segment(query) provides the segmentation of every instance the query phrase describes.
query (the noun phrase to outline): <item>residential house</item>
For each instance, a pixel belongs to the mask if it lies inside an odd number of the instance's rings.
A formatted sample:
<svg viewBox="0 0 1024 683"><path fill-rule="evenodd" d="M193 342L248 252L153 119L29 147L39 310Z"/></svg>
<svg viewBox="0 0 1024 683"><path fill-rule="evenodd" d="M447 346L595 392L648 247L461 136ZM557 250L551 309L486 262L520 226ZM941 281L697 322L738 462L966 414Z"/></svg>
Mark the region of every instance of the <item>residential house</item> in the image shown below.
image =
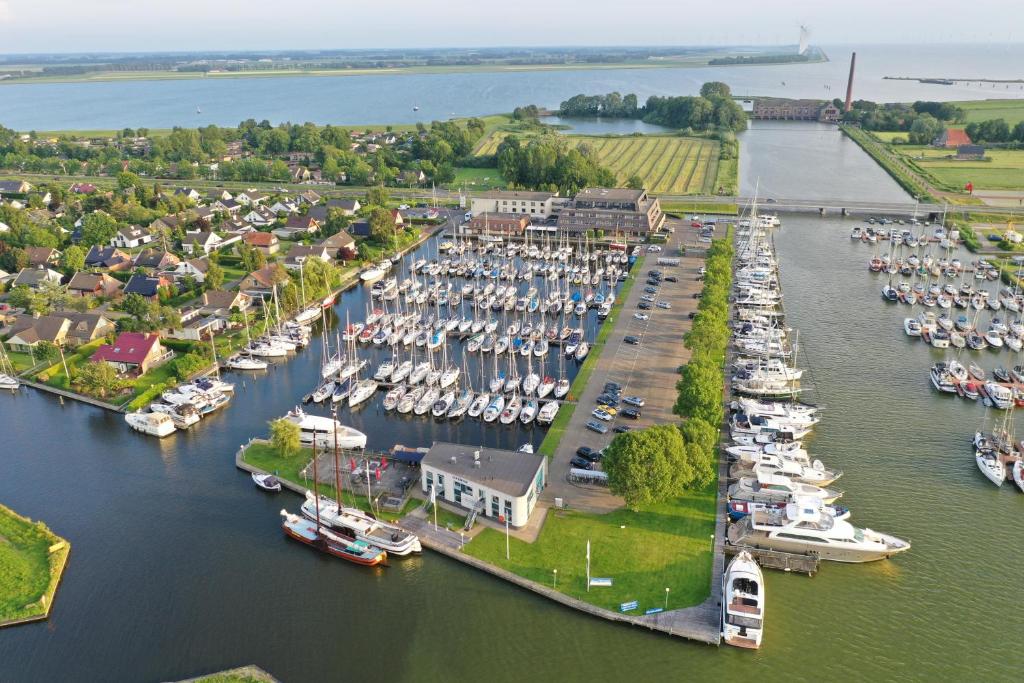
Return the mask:
<svg viewBox="0 0 1024 683"><path fill-rule="evenodd" d="M136 248L154 241L151 233L136 225L132 225L120 228L111 240L110 245L128 249Z"/></svg>
<svg viewBox="0 0 1024 683"><path fill-rule="evenodd" d="M307 190L298 195L298 199L299 203L304 203L312 206L318 204L322 198L319 194L312 190Z"/></svg>
<svg viewBox="0 0 1024 683"><path fill-rule="evenodd" d="M93 296L107 298L115 296L120 290L122 286L121 282L104 273L98 273L78 272L73 275L67 286L69 295L82 297Z"/></svg>
<svg viewBox="0 0 1024 683"><path fill-rule="evenodd" d="M274 223L277 218L277 214L268 207L260 205L255 207L242 217L246 221L256 227L262 227Z"/></svg>
<svg viewBox="0 0 1024 683"><path fill-rule="evenodd" d="M932 143L933 146L942 148L955 149L963 145L971 145L972 141L964 129L958 128L946 128Z"/></svg>
<svg viewBox="0 0 1024 683"><path fill-rule="evenodd" d="M71 185L70 192L74 194L87 195L91 195L97 192L98 188L91 183L76 183Z"/></svg>
<svg viewBox="0 0 1024 683"><path fill-rule="evenodd" d="M301 268L306 261L313 258L317 258L326 263L331 262L331 257L327 249L322 246L313 246L295 245L288 253L283 263L284 267L290 269L295 270Z"/></svg>
<svg viewBox="0 0 1024 683"><path fill-rule="evenodd" d="M140 252L136 257L134 261L134 267L158 271L165 270L176 265L180 262L180 258L174 254L168 251L152 248L147 248Z"/></svg>
<svg viewBox="0 0 1024 683"><path fill-rule="evenodd" d="M24 251L28 259L29 264L34 267L54 265L59 261L61 253L55 249L47 247L26 247Z"/></svg>
<svg viewBox="0 0 1024 683"><path fill-rule="evenodd" d="M330 257L334 259L349 260L355 259L358 253L355 241L351 235L345 232L339 232L320 241L318 244L326 249Z"/></svg>
<svg viewBox="0 0 1024 683"><path fill-rule="evenodd" d="M32 289L38 289L45 283L59 284L62 279L61 273L45 267L40 266L35 268L26 268L21 270L12 282L12 288L24 285Z"/></svg>
<svg viewBox="0 0 1024 683"><path fill-rule="evenodd" d="M273 232L280 237L285 238L291 238L304 235L313 234L319 231L320 225L316 219L307 215L290 215L283 227L275 229Z"/></svg>
<svg viewBox="0 0 1024 683"><path fill-rule="evenodd" d="M124 295L133 294L138 294L143 297L150 300L156 300L159 296L159 291L161 287L169 286L169 281L161 275L155 276L150 276L139 274L135 274L130 278L123 291Z"/></svg>
<svg viewBox="0 0 1024 683"><path fill-rule="evenodd" d="M182 251L190 255L198 253L207 254L218 249L223 241L216 233L210 232L188 233L183 240L181 245Z"/></svg>
<svg viewBox="0 0 1024 683"><path fill-rule="evenodd" d="M102 344L91 357L91 362L105 362L114 367L120 374L143 374L157 365L173 356L173 353L165 351L161 344L159 335L155 333L147 333L126 332L120 334L113 344Z"/></svg>
<svg viewBox="0 0 1024 683"><path fill-rule="evenodd" d="M484 212L473 216L470 222L460 227L464 233L475 234L486 234L508 236L522 236L531 223L530 215L526 214L520 214Z"/></svg>
<svg viewBox="0 0 1024 683"><path fill-rule="evenodd" d="M240 236L256 230L254 226L244 219L236 217L232 218L222 223L218 228L226 234L230 234ZM222 243L219 248L223 248L226 244Z"/></svg>
<svg viewBox="0 0 1024 683"><path fill-rule="evenodd" d="M224 201L233 199L233 196L226 190L222 189L213 191L208 194L208 200L211 204L219 200Z"/></svg>
<svg viewBox="0 0 1024 683"><path fill-rule="evenodd" d="M236 201L231 199L224 200L218 199L210 204L210 208L214 211L219 212L226 212L233 214L239 212L242 207L242 205Z"/></svg>
<svg viewBox="0 0 1024 683"><path fill-rule="evenodd" d="M116 272L128 269L132 267L132 260L130 255L113 246L106 246L102 247L93 245L90 249L85 258L85 266L88 268L103 269L111 272Z"/></svg>
<svg viewBox="0 0 1024 683"><path fill-rule="evenodd" d="M985 156L985 147L981 145L971 144L957 146L956 160L975 160L977 161L984 160Z"/></svg>
<svg viewBox="0 0 1024 683"><path fill-rule="evenodd" d="M239 204L252 207L260 204L268 198L267 194L251 190L243 191L235 195L234 200Z"/></svg>
<svg viewBox="0 0 1024 683"><path fill-rule="evenodd" d="M205 280L210 263L208 259L204 258L193 258L179 263L172 269L165 271L160 274L177 283L181 283L186 277L191 277L198 283L202 284Z"/></svg>
<svg viewBox="0 0 1024 683"><path fill-rule="evenodd" d="M185 222L181 215L167 215L152 221L148 227L151 233L155 233L158 231L172 232Z"/></svg>
<svg viewBox="0 0 1024 683"><path fill-rule="evenodd" d="M299 209L297 205L294 201L286 200L279 200L269 207L270 209L275 215L283 213L297 213Z"/></svg>
<svg viewBox="0 0 1024 683"><path fill-rule="evenodd" d="M14 351L27 353L32 351L40 342L47 342L60 346L64 346L71 323L67 318L57 315L45 315L37 317L23 316L12 326L12 333L6 342L7 346Z"/></svg>
<svg viewBox="0 0 1024 683"><path fill-rule="evenodd" d="M402 227L404 224L404 219L401 213L398 209L391 210L392 219L396 227Z"/></svg>
<svg viewBox="0 0 1024 683"><path fill-rule="evenodd" d="M9 181L5 180L0 180L0 197L7 195L23 195L31 191L32 185L26 181L14 180Z"/></svg>
<svg viewBox="0 0 1024 683"><path fill-rule="evenodd" d="M233 310L243 311L248 310L252 302L252 297L241 291L228 291L213 290L205 292L202 296L202 305L199 312L204 315L216 315L227 318Z"/></svg>
<svg viewBox="0 0 1024 683"><path fill-rule="evenodd" d="M360 203L357 199L331 199L326 202L327 209L339 209L344 216L354 216L360 209L362 205Z"/></svg>
<svg viewBox="0 0 1024 683"><path fill-rule="evenodd" d="M471 198L470 209L472 215L478 215L483 213L520 214L526 214L542 218L546 218L554 213L554 207L558 201L558 193L546 192L518 191L490 191Z"/></svg>
<svg viewBox="0 0 1024 683"><path fill-rule="evenodd" d="M267 256L275 254L279 249L279 240L277 236L271 233L263 232L252 232L243 236L243 241L246 245L256 248Z"/></svg>
<svg viewBox="0 0 1024 683"><path fill-rule="evenodd" d="M61 316L67 318L70 322L66 337L66 345L74 347L91 342L115 331L116 324L101 313L86 313L60 313Z"/></svg>
<svg viewBox="0 0 1024 683"><path fill-rule="evenodd" d="M286 276L283 280L279 278L279 268L275 265L269 265L261 269L251 273L241 280L238 290L254 297L264 297L272 293L275 285L287 281Z"/></svg>
<svg viewBox="0 0 1024 683"><path fill-rule="evenodd" d="M207 341L211 339L218 333L227 327L226 319L213 315L202 318L193 317L186 322L183 318L181 327L169 331L167 335L170 338L191 341Z"/></svg>
<svg viewBox="0 0 1024 683"><path fill-rule="evenodd" d="M184 187L178 188L174 191L174 196L183 196L190 200L194 201L198 201L202 196L199 192L192 188L188 187Z"/></svg>
<svg viewBox="0 0 1024 683"><path fill-rule="evenodd" d="M365 220L359 220L361 221L356 221L350 224L348 229L350 234L353 235L363 237L369 237L371 234L371 228L369 222Z"/></svg>

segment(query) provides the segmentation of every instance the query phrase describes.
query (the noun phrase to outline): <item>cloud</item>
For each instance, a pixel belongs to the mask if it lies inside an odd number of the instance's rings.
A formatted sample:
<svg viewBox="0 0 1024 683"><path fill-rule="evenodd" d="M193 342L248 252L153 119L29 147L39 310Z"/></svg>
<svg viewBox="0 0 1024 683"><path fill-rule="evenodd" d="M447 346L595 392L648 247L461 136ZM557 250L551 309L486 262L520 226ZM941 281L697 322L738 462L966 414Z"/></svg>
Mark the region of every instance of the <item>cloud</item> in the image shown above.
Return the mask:
<svg viewBox="0 0 1024 683"><path fill-rule="evenodd" d="M12 23L13 15L11 11L10 2L7 0L0 0L0 24L7 23Z"/></svg>

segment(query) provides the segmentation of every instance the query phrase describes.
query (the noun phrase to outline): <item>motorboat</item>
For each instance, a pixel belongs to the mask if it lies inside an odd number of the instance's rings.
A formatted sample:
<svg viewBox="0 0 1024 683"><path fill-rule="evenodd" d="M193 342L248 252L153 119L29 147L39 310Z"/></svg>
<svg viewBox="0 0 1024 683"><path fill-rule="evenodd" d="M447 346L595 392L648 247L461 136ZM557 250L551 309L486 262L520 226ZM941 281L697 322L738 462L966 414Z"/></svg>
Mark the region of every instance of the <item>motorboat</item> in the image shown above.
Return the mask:
<svg viewBox="0 0 1024 683"><path fill-rule="evenodd" d="M984 383L984 390L993 406L999 409L1006 410L1014 406L1014 399L1013 392L1010 388L991 381Z"/></svg>
<svg viewBox="0 0 1024 683"><path fill-rule="evenodd" d="M269 474L253 472L250 476L258 488L270 492L280 492L282 488L281 482L277 477L272 474Z"/></svg>
<svg viewBox="0 0 1024 683"><path fill-rule="evenodd" d="M794 481L786 477L770 474L758 473L757 477L743 477L729 487L728 492L730 498L755 502L764 502L775 503L788 501L797 496L803 497L818 498L824 503L832 503L843 494L838 491L819 487L815 485Z"/></svg>
<svg viewBox="0 0 1024 683"><path fill-rule="evenodd" d="M879 533L866 528L858 528L845 521L822 512L816 500L807 501L802 497L787 504L784 509L768 509L756 511L729 527L728 540L735 545L745 545L777 551L802 554L815 553L820 559L850 563L859 563L885 559L910 549L910 543L890 535Z"/></svg>
<svg viewBox="0 0 1024 683"><path fill-rule="evenodd" d="M727 504L727 513L731 521L736 522L757 510L766 510L772 508L781 509L788 505L788 502L771 503L764 503L735 500L730 500ZM836 505L821 505L820 508L823 513L830 515L837 519L844 520L849 519L851 512L848 507Z"/></svg>
<svg viewBox="0 0 1024 683"><path fill-rule="evenodd" d="M430 411L441 396L440 389L432 385L425 391L420 399L416 403L413 409L414 415L423 415Z"/></svg>
<svg viewBox="0 0 1024 683"><path fill-rule="evenodd" d="M539 405L537 400L532 398L526 400L523 404L519 417L522 424L530 424L537 417Z"/></svg>
<svg viewBox="0 0 1024 683"><path fill-rule="evenodd" d="M315 436L317 446L332 446L336 443L339 448L350 449L364 448L367 441L366 435L356 429L343 425L334 418L304 413L301 408L297 407L291 411L283 418L298 425L300 429L300 442L306 445L312 444Z"/></svg>
<svg viewBox="0 0 1024 683"><path fill-rule="evenodd" d="M132 412L125 415L125 420L131 428L142 433L162 438L175 432L177 429L170 415L158 412Z"/></svg>
<svg viewBox="0 0 1024 683"><path fill-rule="evenodd" d="M300 508L303 515L311 521L315 521L318 511L321 524L346 539L361 541L386 551L389 555L404 556L422 552L422 546L418 537L396 525L386 523L359 509L343 506L339 507L335 500L321 496L317 502L312 492L307 491L305 501Z"/></svg>
<svg viewBox="0 0 1024 683"><path fill-rule="evenodd" d="M436 418L445 418L455 402L456 396L454 391L448 391L439 397L434 403L432 407L432 415Z"/></svg>
<svg viewBox="0 0 1024 683"><path fill-rule="evenodd" d="M763 575L758 565L748 551L741 551L730 562L723 576L722 597L722 636L725 644L755 650L761 646L764 628L765 586Z"/></svg>
<svg viewBox="0 0 1024 683"><path fill-rule="evenodd" d="M387 392L383 400L382 405L385 410L390 411L396 409L407 390L404 384L397 384Z"/></svg>
<svg viewBox="0 0 1024 683"><path fill-rule="evenodd" d="M990 450L977 450L975 454L976 463L979 469L987 479L997 486L1001 486L1006 478L1006 468L996 451Z"/></svg>
<svg viewBox="0 0 1024 683"><path fill-rule="evenodd" d="M1015 484L1022 493L1024 493L1024 461L1018 460L1012 465L1012 478Z"/></svg>
<svg viewBox="0 0 1024 683"><path fill-rule="evenodd" d="M291 538L329 554L365 566L375 566L386 562L387 554L383 549L360 540L350 541L321 527L302 516L291 514L281 509L283 531Z"/></svg>
<svg viewBox="0 0 1024 683"><path fill-rule="evenodd" d="M255 371L266 370L268 366L267 362L246 354L237 354L230 357L225 361L225 365L229 368L234 370L249 371Z"/></svg>
<svg viewBox="0 0 1024 683"><path fill-rule="evenodd" d="M560 408L559 402L553 400L544 403L537 414L536 421L540 424L544 425L552 423L557 415Z"/></svg>
<svg viewBox="0 0 1024 683"><path fill-rule="evenodd" d="M427 386L418 386L405 393L396 406L397 411L401 414L407 414L413 411L416 406L427 390Z"/></svg>

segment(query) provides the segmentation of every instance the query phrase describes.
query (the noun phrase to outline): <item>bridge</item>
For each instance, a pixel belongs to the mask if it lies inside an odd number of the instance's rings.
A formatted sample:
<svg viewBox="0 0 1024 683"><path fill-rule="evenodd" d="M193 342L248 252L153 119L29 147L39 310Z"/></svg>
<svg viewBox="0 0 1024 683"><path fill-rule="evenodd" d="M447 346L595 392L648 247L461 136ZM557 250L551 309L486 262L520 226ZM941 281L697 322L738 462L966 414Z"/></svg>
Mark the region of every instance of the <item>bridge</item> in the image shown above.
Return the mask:
<svg viewBox="0 0 1024 683"><path fill-rule="evenodd" d="M834 198L806 199L795 199L771 197L759 197L758 202L759 211L772 212L815 212L823 215L836 213L846 215L918 216L924 218L941 215L945 211L948 216L964 216L970 213L998 214L1007 216L1024 214L1020 207L1005 207L982 205L967 205L914 202L910 200L903 202L890 202ZM735 196L705 196L659 195L661 202L702 203L735 203L743 210L749 209L753 201L753 197Z"/></svg>

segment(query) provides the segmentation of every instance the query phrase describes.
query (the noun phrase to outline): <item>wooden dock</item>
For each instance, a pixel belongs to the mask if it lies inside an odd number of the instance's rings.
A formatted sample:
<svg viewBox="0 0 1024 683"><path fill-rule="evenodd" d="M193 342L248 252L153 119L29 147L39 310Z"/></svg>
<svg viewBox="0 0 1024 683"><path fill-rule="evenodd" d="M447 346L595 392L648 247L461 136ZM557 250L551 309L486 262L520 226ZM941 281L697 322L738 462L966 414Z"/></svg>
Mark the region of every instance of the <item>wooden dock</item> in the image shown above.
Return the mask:
<svg viewBox="0 0 1024 683"><path fill-rule="evenodd" d="M45 384L19 377L19 381L24 385L62 398L66 398L114 412L119 413L124 413L123 406L119 406L73 392L61 389Z"/></svg>
<svg viewBox="0 0 1024 683"><path fill-rule="evenodd" d="M761 567L803 573L813 576L818 570L820 560L818 556L813 554L800 554L762 549L751 546L724 543L724 551L726 555L733 556L742 551L748 551Z"/></svg>

